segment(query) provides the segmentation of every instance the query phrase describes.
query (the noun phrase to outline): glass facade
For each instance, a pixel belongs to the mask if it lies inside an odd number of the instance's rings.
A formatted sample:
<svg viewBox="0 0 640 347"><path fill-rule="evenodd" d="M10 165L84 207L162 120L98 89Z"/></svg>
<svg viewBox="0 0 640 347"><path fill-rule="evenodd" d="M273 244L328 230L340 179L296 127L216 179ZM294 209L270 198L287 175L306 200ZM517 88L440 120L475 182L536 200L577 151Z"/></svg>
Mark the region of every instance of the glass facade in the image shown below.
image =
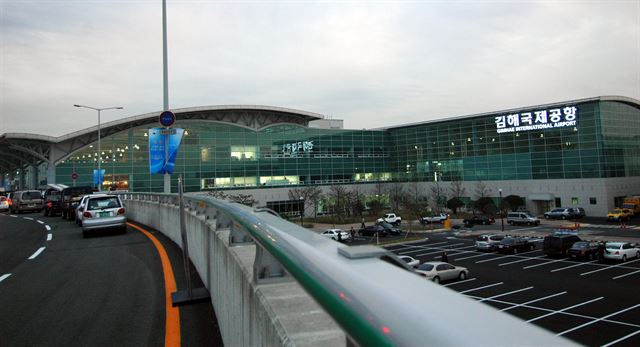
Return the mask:
<svg viewBox="0 0 640 347"><path fill-rule="evenodd" d="M319 129L287 124L274 125L258 131L226 123L200 120L178 121L175 126L186 129L176 161L174 175L183 174L186 191L219 189L376 182L381 181L473 181L595 178L640 176L640 110L637 106L618 101L592 100L582 102L570 102L391 128L380 130ZM111 187L136 191L163 191L163 175L149 174L147 126L131 129L101 140L101 168L105 170L105 190ZM56 167L56 182L71 185L71 172L79 173L76 185L91 185L92 171L97 168L98 155L95 143L74 153Z"/></svg>

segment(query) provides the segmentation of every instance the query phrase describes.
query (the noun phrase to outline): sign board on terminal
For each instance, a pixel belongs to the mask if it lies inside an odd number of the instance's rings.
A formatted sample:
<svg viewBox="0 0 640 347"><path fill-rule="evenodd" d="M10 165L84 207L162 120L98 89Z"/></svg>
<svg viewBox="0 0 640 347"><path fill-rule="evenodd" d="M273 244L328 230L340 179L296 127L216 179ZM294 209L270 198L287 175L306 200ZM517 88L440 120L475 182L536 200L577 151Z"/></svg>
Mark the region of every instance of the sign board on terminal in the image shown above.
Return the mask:
<svg viewBox="0 0 640 347"><path fill-rule="evenodd" d="M574 106L568 106L563 108L544 109L531 112L526 112L516 113L495 117L495 120L497 133L508 133L525 131L538 130L575 126L577 123L578 108Z"/></svg>

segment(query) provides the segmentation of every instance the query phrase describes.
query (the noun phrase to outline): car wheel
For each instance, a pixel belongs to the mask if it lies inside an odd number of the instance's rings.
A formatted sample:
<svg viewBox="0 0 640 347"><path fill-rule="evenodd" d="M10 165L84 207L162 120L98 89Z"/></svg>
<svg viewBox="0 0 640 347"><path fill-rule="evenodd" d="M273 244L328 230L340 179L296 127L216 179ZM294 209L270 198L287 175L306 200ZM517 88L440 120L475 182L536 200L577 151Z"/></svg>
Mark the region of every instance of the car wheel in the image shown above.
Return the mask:
<svg viewBox="0 0 640 347"><path fill-rule="evenodd" d="M566 220L566 216L563 215L561 218L562 220Z"/></svg>
<svg viewBox="0 0 640 347"><path fill-rule="evenodd" d="M627 256L625 255L623 255L622 260L622 262L626 262L627 260Z"/></svg>
<svg viewBox="0 0 640 347"><path fill-rule="evenodd" d="M459 279L461 280L465 280L466 278L467 277L465 272L463 271L461 271L459 275Z"/></svg>
<svg viewBox="0 0 640 347"><path fill-rule="evenodd" d="M436 283L440 283L440 278L437 276L433 278L433 282Z"/></svg>
<svg viewBox="0 0 640 347"><path fill-rule="evenodd" d="M549 219L549 216L548 215L544 215L545 220L546 219Z"/></svg>
<svg viewBox="0 0 640 347"><path fill-rule="evenodd" d="M488 224L484 221L482 221L482 224L484 225Z"/></svg>

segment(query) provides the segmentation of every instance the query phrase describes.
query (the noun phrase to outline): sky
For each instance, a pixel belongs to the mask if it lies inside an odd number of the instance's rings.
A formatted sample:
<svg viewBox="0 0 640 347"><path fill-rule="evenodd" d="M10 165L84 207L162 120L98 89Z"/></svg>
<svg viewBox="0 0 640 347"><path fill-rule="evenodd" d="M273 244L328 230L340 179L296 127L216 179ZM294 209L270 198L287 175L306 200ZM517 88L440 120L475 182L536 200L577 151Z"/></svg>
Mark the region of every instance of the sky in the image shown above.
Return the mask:
<svg viewBox="0 0 640 347"><path fill-rule="evenodd" d="M330 118L343 119L346 129L375 128L606 95L618 95L640 99L640 0L613 1L257 1L167 0L169 93L169 109L215 105L262 105L284 107L318 113ZM163 110L162 49L162 9L161 0L0 0L0 133L15 132L58 136L97 125L97 111L72 107L74 103L96 107L124 106L122 110L102 111L102 123Z"/></svg>

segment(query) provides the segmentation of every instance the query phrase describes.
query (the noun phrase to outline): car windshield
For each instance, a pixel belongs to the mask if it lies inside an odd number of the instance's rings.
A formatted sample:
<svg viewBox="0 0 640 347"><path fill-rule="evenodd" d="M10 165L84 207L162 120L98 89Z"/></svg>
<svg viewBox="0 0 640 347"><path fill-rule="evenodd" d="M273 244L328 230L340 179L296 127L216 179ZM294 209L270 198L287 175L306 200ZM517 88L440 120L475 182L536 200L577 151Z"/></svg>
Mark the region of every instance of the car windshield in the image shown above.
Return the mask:
<svg viewBox="0 0 640 347"><path fill-rule="evenodd" d="M24 194L23 195L23 199L40 199L42 198L40 192L35 192L35 191L33 192L28 192Z"/></svg>
<svg viewBox="0 0 640 347"><path fill-rule="evenodd" d="M418 269L424 271L431 271L434 267L434 265L432 264L423 264L419 266Z"/></svg>
<svg viewBox="0 0 640 347"><path fill-rule="evenodd" d="M577 242L573 244L572 248L587 248L589 244L586 242Z"/></svg>
<svg viewBox="0 0 640 347"><path fill-rule="evenodd" d="M101 197L103 198L98 198L90 199L88 203L88 210L97 210L109 208L116 208L120 207L119 199L116 197Z"/></svg>
<svg viewBox="0 0 640 347"><path fill-rule="evenodd" d="M504 244L510 244L515 243L515 239L511 238L506 238L501 241Z"/></svg>
<svg viewBox="0 0 640 347"><path fill-rule="evenodd" d="M384 222L378 224L380 225L387 229L393 228L393 226L391 224Z"/></svg>
<svg viewBox="0 0 640 347"><path fill-rule="evenodd" d="M621 248L621 244L607 244L606 247L608 249L619 249Z"/></svg>

